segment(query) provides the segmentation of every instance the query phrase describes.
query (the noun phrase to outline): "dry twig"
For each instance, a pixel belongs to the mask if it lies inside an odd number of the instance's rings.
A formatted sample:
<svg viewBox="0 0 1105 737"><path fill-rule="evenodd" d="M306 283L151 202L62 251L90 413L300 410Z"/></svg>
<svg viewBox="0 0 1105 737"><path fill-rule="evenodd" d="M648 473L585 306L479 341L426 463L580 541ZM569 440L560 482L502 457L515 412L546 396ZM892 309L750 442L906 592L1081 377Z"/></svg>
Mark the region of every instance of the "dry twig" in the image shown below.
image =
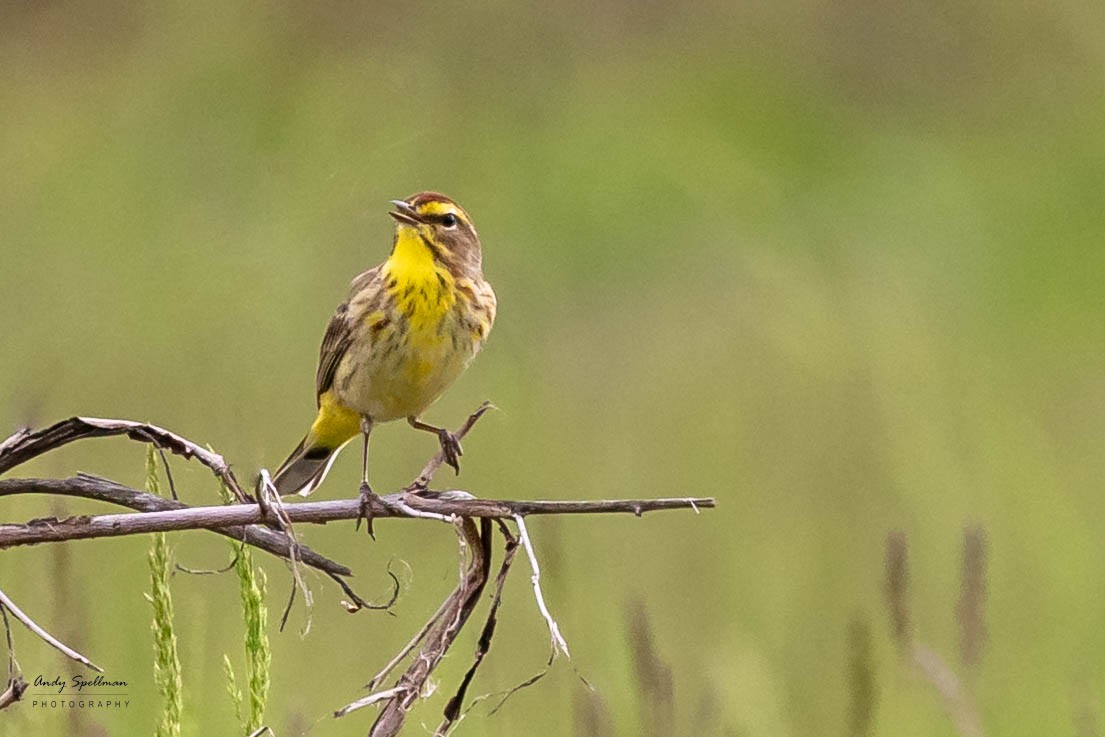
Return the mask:
<svg viewBox="0 0 1105 737"><path fill-rule="evenodd" d="M83 417L72 417L40 430L34 431L22 428L0 444L0 475L14 467L48 451L83 438L125 435L134 440L149 443L160 449L166 449L185 458L194 458L207 467L232 491L240 502L249 500L224 458L183 437L152 424L124 420Z"/></svg>
<svg viewBox="0 0 1105 737"><path fill-rule="evenodd" d="M492 639L497 623L498 610L501 604L503 588L518 547L518 540L501 524L500 529L506 539L504 555L495 583L495 588L487 617L479 638L473 662L464 677L455 694L445 707L443 720L435 732L435 737L445 737L453 726L463 719L462 706L468 688L477 670L490 648Z"/></svg>
<svg viewBox="0 0 1105 737"><path fill-rule="evenodd" d="M429 460L420 473L408 488L410 490L425 490L436 472L444 462L446 456L440 451ZM491 402L485 401L471 414L454 434L458 441L463 439L481 417L489 410L495 408Z"/></svg>
<svg viewBox="0 0 1105 737"><path fill-rule="evenodd" d="M6 644L8 652L8 680L6 688L0 695L0 710L7 708L21 699L28 686L19 669L15 656L14 645L6 607L0 606L0 614L3 620Z"/></svg>
<svg viewBox="0 0 1105 737"><path fill-rule="evenodd" d="M456 523L458 537L468 554L469 560L463 571L461 580L448 599L435 624L429 628L420 651L392 688L387 698L372 694L339 710L334 716L343 716L361 705L382 700L384 704L369 733L370 737L385 737L397 734L414 704L425 688L430 675L443 658L475 607L486 583L490 568L491 556L491 519L481 519L478 530L474 520L466 518Z"/></svg>
<svg viewBox="0 0 1105 737"><path fill-rule="evenodd" d="M164 507L139 514L117 514L38 520L23 524L0 524L0 549L39 543L196 529L221 530L231 534L232 528L266 523L271 519L265 509L255 503L201 507L190 507L162 499ZM484 499L454 494L416 495L401 492L372 501L373 519L413 517L398 502L404 502L417 512L431 512L443 517L512 518L544 514L631 513L639 516L648 511L711 507L717 506L714 498L677 498L642 500L565 501L524 501ZM69 479L22 479L0 480L0 496L23 493L42 493L101 498L110 493L130 498L144 494L111 481L85 476ZM285 506L288 521L320 523L356 519L360 511L359 498L301 503ZM288 537L274 533L282 548L272 550L266 545L249 539L245 542L287 558ZM309 564L306 553L300 545L300 560ZM314 566L326 571L330 567ZM347 569L338 575L349 575Z"/></svg>
<svg viewBox="0 0 1105 737"><path fill-rule="evenodd" d="M22 479L0 480L0 497L19 494L42 494L86 498L126 507L142 513L165 512L194 509L186 504L134 489L103 478L86 474L80 474L68 479ZM248 527L230 525L218 528L217 532L283 558L288 558L290 540L283 534L262 526ZM306 546L298 545L294 553L303 563L329 574L348 576L352 574L349 568L318 554ZM0 524L0 530L37 528L41 530L53 529L60 533L64 526L96 518L85 516L60 520L50 518L33 520L24 525ZM56 537L52 539L35 539L33 535L25 543L19 542L11 545L30 544L80 538ZM143 515L113 515L139 518ZM0 548L12 546L0 541Z"/></svg>
<svg viewBox="0 0 1105 737"><path fill-rule="evenodd" d="M58 640L42 628L12 602L3 591L0 591L0 605L26 626L35 634L47 643L68 657L92 669L102 673L103 669L93 663L87 658Z"/></svg>
<svg viewBox="0 0 1105 737"><path fill-rule="evenodd" d="M558 652L563 652L566 658L570 658L568 647L560 632L558 624L549 611L545 603L540 584L540 569L522 515L515 515L514 519L518 527L520 542L527 554L532 571L531 580L537 605L550 631L553 651L552 660Z"/></svg>

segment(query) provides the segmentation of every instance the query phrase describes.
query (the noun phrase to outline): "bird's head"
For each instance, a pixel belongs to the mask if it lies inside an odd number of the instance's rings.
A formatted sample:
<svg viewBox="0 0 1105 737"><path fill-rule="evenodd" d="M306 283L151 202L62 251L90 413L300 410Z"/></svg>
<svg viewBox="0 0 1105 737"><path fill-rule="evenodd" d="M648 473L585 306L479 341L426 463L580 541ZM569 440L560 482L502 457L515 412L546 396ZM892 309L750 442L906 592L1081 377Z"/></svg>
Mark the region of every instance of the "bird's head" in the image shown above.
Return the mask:
<svg viewBox="0 0 1105 737"><path fill-rule="evenodd" d="M401 200L390 201L396 208L388 214L396 220L396 241L408 237L415 236L420 239L436 260L448 267L455 274L465 272L480 273L482 266L481 246L478 235L470 218L465 210L447 196L434 192L422 192Z"/></svg>

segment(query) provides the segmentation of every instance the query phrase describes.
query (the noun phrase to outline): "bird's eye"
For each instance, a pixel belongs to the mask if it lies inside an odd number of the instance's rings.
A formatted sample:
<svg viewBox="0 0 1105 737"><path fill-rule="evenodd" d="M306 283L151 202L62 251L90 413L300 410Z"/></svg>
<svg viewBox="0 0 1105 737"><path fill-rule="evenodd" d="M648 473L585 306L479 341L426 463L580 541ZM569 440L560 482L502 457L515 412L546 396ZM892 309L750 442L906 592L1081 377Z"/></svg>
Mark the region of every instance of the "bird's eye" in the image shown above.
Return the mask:
<svg viewBox="0 0 1105 737"><path fill-rule="evenodd" d="M452 213L446 213L442 218L442 224L447 228L452 228L456 226L458 221L457 216Z"/></svg>

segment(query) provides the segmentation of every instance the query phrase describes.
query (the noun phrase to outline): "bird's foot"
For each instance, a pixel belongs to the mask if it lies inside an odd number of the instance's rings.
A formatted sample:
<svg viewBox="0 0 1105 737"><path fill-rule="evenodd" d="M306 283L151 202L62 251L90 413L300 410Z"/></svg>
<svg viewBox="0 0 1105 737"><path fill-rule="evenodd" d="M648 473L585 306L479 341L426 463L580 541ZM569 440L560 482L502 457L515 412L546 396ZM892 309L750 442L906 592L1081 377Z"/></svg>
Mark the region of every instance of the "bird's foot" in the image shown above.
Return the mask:
<svg viewBox="0 0 1105 737"><path fill-rule="evenodd" d="M464 454L459 440L456 435L446 429L442 428L437 432L445 463L453 468L455 473L459 475L459 459Z"/></svg>
<svg viewBox="0 0 1105 737"><path fill-rule="evenodd" d="M383 504L381 498L374 492L365 480L361 485L359 491L360 506L355 529L359 531L362 520L366 522L366 531L371 538L375 540L373 525L373 515L372 504Z"/></svg>

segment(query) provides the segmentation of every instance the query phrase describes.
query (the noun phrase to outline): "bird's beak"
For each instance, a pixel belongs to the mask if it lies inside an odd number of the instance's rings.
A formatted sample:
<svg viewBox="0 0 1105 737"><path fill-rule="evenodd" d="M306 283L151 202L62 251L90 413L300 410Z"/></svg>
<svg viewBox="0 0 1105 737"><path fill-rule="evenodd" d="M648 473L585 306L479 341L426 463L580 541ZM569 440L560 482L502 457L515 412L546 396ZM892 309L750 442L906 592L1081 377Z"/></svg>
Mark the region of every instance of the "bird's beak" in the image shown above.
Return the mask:
<svg viewBox="0 0 1105 737"><path fill-rule="evenodd" d="M420 223L418 214L414 207L405 201L401 200L392 200L391 202L397 210L387 213L397 221L404 224L416 226Z"/></svg>

